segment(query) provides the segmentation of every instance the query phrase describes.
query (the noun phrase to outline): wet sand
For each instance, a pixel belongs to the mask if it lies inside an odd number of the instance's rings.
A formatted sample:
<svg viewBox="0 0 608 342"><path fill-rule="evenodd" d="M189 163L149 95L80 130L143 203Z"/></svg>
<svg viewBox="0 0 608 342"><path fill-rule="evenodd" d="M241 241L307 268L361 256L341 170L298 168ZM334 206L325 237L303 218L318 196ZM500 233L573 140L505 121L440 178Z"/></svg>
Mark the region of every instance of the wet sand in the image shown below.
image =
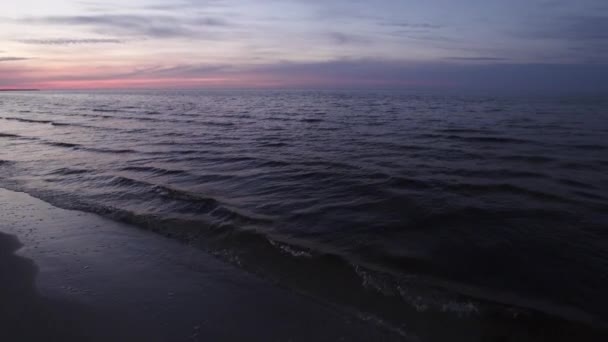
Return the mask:
<svg viewBox="0 0 608 342"><path fill-rule="evenodd" d="M59 209L26 194L0 189L0 323L0 341L226 341L392 341L405 339L331 306L275 286L231 266L199 250L136 228L87 213Z"/></svg>

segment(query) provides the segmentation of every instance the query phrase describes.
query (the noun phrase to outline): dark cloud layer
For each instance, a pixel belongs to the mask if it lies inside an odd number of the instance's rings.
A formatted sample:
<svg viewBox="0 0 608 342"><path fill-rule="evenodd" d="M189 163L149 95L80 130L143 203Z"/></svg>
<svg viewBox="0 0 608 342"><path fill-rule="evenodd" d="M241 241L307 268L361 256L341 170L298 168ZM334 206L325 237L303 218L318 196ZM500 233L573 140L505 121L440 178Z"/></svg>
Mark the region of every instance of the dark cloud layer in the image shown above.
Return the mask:
<svg viewBox="0 0 608 342"><path fill-rule="evenodd" d="M256 72L286 80L305 79L313 75L323 78L326 84L340 84L340 80L358 80L364 82L351 82L355 86L370 81L375 84L384 84L388 86L411 86L424 85L441 89L451 88L467 91L483 91L501 93L518 93L537 92L541 93L570 92L608 92L608 63L603 65L559 64L510 64L506 63L496 64L462 64L430 62L410 63L395 61L367 60L338 60L322 63L282 63L258 68Z"/></svg>
<svg viewBox="0 0 608 342"><path fill-rule="evenodd" d="M30 58L20 57L13 57L7 56L9 57L4 57L0 56L0 62L20 61L27 60Z"/></svg>

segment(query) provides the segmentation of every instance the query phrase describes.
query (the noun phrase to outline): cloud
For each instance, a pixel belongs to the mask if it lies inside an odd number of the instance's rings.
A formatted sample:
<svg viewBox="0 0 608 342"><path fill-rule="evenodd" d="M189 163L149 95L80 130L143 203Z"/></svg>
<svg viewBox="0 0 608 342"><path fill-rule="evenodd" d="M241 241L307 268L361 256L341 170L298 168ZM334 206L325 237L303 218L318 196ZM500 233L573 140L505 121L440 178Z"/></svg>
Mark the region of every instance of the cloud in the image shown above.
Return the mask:
<svg viewBox="0 0 608 342"><path fill-rule="evenodd" d="M510 60L508 58L496 57L486 57L480 56L482 57L448 57L444 58L447 60L458 61L470 61L475 62L473 61L484 62L491 62L506 61Z"/></svg>
<svg viewBox="0 0 608 342"><path fill-rule="evenodd" d="M187 9L201 9L215 7L224 7L227 0L204 0L200 1L192 0L171 0L165 1L159 0L149 4L135 4L122 1L121 3L113 3L110 1L78 1L77 3L89 12L96 12L105 13L126 10L128 11L137 10L158 11L167 12L179 11Z"/></svg>
<svg viewBox="0 0 608 342"><path fill-rule="evenodd" d="M155 4L144 6L144 9L150 10L163 11L171 11L182 10L192 8L198 9L217 8L225 8L230 6L226 0L205 0L201 1L193 0L184 0L180 1L172 0L172 1L163 3Z"/></svg>
<svg viewBox="0 0 608 342"><path fill-rule="evenodd" d="M365 44L370 42L370 40L358 35L350 34L339 32L329 32L327 35L332 43L340 45L357 44Z"/></svg>
<svg viewBox="0 0 608 342"><path fill-rule="evenodd" d="M185 64L187 65L163 66L157 66L139 67L130 72L114 74L108 74L100 77L105 79L122 78L137 79L156 78L199 78L232 72L236 69L232 66L227 64L207 65L209 64ZM74 80L86 79L87 75L74 75L65 79Z"/></svg>
<svg viewBox="0 0 608 342"><path fill-rule="evenodd" d="M96 39L92 38L88 39L81 39L59 38L53 39L27 39L19 40L17 41L25 44L40 45L55 45L59 46L72 45L95 44L119 44L124 42L123 40L115 39Z"/></svg>
<svg viewBox="0 0 608 342"><path fill-rule="evenodd" d="M229 25L227 21L221 18L208 17L192 19L180 17L160 15L83 15L81 16L56 16L23 18L21 21L28 24L55 25L74 26L90 27L96 32L117 36L117 35L140 36L152 38L177 38L181 37L200 38L207 38L211 37L211 32L207 31L201 31L201 28L213 28L225 27Z"/></svg>
<svg viewBox="0 0 608 342"><path fill-rule="evenodd" d="M384 26L397 27L402 29L429 30L434 30L439 29L443 27L442 25L427 23L420 23L400 22L381 22L380 25Z"/></svg>
<svg viewBox="0 0 608 342"><path fill-rule="evenodd" d="M569 16L546 22L539 22L537 26L523 32L515 33L521 37L540 39L556 39L560 40L592 42L597 43L604 43L608 42L608 16L591 15L585 16Z"/></svg>
<svg viewBox="0 0 608 342"><path fill-rule="evenodd" d="M191 20L190 21L191 24L199 26L216 27L227 27L232 26L227 20L223 18L213 17L201 17L203 18L198 18Z"/></svg>
<svg viewBox="0 0 608 342"><path fill-rule="evenodd" d="M4 62L17 61L29 60L31 58L19 57L0 57L0 62Z"/></svg>

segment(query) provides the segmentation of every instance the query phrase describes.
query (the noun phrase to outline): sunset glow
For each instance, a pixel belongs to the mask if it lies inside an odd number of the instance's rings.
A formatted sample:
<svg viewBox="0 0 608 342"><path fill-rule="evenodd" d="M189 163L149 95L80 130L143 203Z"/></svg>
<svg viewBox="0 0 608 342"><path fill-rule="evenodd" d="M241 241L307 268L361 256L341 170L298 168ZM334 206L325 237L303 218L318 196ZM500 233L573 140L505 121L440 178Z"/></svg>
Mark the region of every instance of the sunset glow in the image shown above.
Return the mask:
<svg viewBox="0 0 608 342"><path fill-rule="evenodd" d="M326 2L295 0L286 1L220 0L209 1L191 0L181 1L141 0L129 2L100 1L96 2L24 0L18 3L4 2L0 5L0 76L0 88L89 89L93 88L234 87L321 87L360 86L407 87L414 86L480 88L497 85L496 75L514 76L518 85L525 85L547 73L582 85L591 83L596 90L601 75L606 75L608 6L600 0L568 1L462 1L456 9L445 1L408 1L382 0L372 7L365 3L339 0ZM555 81L549 80L534 87L554 87Z"/></svg>

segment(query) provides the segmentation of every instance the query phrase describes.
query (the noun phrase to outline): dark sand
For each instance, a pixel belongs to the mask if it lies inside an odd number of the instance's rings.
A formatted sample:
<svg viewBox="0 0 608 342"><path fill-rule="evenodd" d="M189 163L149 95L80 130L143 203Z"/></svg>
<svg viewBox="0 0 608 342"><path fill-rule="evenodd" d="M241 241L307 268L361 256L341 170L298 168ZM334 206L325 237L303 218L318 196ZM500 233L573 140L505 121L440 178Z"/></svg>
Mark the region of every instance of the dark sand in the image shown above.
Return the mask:
<svg viewBox="0 0 608 342"><path fill-rule="evenodd" d="M138 229L90 214L60 209L24 194L0 189L0 314L0 341L294 341L390 341L403 339L338 309L277 287L224 263L201 251Z"/></svg>

